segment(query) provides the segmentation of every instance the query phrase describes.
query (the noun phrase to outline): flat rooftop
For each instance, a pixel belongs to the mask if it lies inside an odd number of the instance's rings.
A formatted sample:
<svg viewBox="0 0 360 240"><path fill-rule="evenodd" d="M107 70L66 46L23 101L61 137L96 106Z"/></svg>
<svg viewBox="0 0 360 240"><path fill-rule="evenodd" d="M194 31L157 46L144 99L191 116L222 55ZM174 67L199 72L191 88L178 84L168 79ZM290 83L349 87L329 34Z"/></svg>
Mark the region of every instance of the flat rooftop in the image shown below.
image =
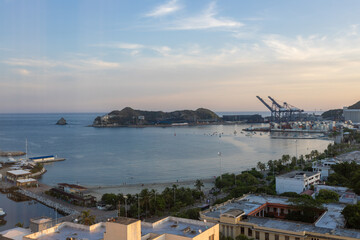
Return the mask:
<svg viewBox="0 0 360 240"><path fill-rule="evenodd" d="M350 162L354 161L359 164L360 164L360 151L353 151L351 152L342 154L336 157L336 159L346 162Z"/></svg>
<svg viewBox="0 0 360 240"><path fill-rule="evenodd" d="M360 231L351 229L344 229L345 224L345 220L341 212L346 205L338 203L330 203L323 206L327 208L327 211L313 224L291 221L264 217L248 216L245 221L253 223L263 227L280 229L298 232L305 231L323 233L327 233L342 236L346 236L360 239ZM221 214L223 214L229 211L240 210L244 211L246 215L259 207L265 203L275 203L289 205L288 198L284 197L249 194L232 202L222 205L218 205L218 207L201 213L207 217L217 218L219 219Z"/></svg>
<svg viewBox="0 0 360 240"><path fill-rule="evenodd" d="M311 177L320 173L316 172L304 171L291 171L293 172L289 172L278 176L276 177L285 178L299 178L301 179Z"/></svg>
<svg viewBox="0 0 360 240"><path fill-rule="evenodd" d="M81 239L96 240L103 239L105 230L106 230L104 226L99 227L92 231L88 231L81 229L68 226L63 226L65 227L59 228L56 232L39 237L38 240L46 240L63 239L72 238Z"/></svg>
<svg viewBox="0 0 360 240"><path fill-rule="evenodd" d="M23 170L13 170L6 172L14 175L26 175L31 174L31 172Z"/></svg>
<svg viewBox="0 0 360 240"><path fill-rule="evenodd" d="M232 202L211 210L211 211L204 213L204 215L209 217L216 218L220 218L220 215L226 213L230 211L239 210L243 211L246 215L253 211L262 205L268 202L269 203L276 203L288 205L288 198L282 197L273 196L259 195L246 195L246 196L237 201Z"/></svg>
<svg viewBox="0 0 360 240"><path fill-rule="evenodd" d="M127 218L123 217L119 217L114 221L117 223L125 225L128 225L133 223L139 221L138 219Z"/></svg>
<svg viewBox="0 0 360 240"><path fill-rule="evenodd" d="M141 236L151 233L160 234L158 235L165 234L171 234L193 238L203 232L215 225L214 223L210 223L196 220L184 219L173 217L169 217L164 219L157 222L153 223L142 222L141 226L142 232Z"/></svg>

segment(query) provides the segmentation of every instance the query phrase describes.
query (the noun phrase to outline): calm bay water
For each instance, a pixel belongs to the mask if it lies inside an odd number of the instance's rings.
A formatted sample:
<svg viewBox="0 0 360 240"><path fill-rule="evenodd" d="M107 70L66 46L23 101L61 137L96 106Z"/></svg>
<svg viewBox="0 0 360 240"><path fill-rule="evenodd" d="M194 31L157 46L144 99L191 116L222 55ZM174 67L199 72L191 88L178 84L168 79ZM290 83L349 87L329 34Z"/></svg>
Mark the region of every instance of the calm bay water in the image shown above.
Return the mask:
<svg viewBox="0 0 360 240"><path fill-rule="evenodd" d="M16 223L23 223L25 227L29 227L29 222L30 218L35 218L45 216L55 219L56 217L60 217L64 216L55 212L55 210L37 202L36 200L31 200L20 202L16 202L11 200L4 194L0 194L0 207L6 211L7 215L1 219L7 221L0 224L0 232L9 229L14 228Z"/></svg>
<svg viewBox="0 0 360 240"><path fill-rule="evenodd" d="M162 128L158 127L136 128L97 128L87 127L99 113L92 113L88 114L0 114L0 150L20 150L25 151L25 139L28 139L29 157L44 155L55 155L66 158L66 161L46 165L47 172L39 181L48 184L53 185L59 182L76 183L86 185L115 185L122 184L176 181L211 177L220 174L220 159L217 152L221 152L222 172L238 172L255 166L258 161L266 162L271 159L278 159L283 154L295 155L297 150L298 155L306 154L315 149L323 151L331 141L315 139L300 139L296 142L292 139L271 139L268 134L257 134L251 137L246 136L240 133L242 129L251 125L224 125L185 127L174 127ZM56 121L63 116L69 124L65 126L56 126ZM214 132L223 133L222 137L216 136ZM233 135L236 129L237 134Z"/></svg>

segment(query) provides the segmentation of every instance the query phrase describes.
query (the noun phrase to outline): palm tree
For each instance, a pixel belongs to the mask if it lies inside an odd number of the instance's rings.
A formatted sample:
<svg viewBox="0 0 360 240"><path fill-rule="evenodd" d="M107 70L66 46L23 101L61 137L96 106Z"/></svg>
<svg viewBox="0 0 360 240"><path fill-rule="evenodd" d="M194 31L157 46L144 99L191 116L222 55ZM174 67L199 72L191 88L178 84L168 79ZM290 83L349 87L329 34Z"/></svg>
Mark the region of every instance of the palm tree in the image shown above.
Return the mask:
<svg viewBox="0 0 360 240"><path fill-rule="evenodd" d="M201 188L205 186L204 185L203 182L199 179L197 179L194 185L198 190L199 191L201 191Z"/></svg>
<svg viewBox="0 0 360 240"><path fill-rule="evenodd" d="M82 211L80 216L78 217L79 219L79 223L90 226L91 225L95 223L95 221L96 217L94 215L90 215L90 210L88 210L84 211L86 210Z"/></svg>

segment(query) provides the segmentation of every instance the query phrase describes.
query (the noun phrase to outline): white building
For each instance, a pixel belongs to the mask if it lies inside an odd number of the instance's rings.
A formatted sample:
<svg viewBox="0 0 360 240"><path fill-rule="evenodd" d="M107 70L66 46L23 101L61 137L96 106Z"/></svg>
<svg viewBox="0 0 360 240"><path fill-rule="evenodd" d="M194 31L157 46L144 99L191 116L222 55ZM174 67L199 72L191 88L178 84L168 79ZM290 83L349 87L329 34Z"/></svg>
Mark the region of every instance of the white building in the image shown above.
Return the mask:
<svg viewBox="0 0 360 240"><path fill-rule="evenodd" d="M312 165L313 172L321 172L321 180L327 180L327 179L330 175L331 174L335 172L331 169L332 164L333 165L335 165L340 163L342 162L338 160L333 158L327 158L329 159L325 159L313 162Z"/></svg>
<svg viewBox="0 0 360 240"><path fill-rule="evenodd" d="M349 121L350 120L354 123L360 123L360 109L349 109L346 107L343 108L343 113L345 121Z"/></svg>
<svg viewBox="0 0 360 240"><path fill-rule="evenodd" d="M320 172L315 172L297 171L293 171L282 175L276 176L276 192L279 194L286 192L295 192L299 194L311 188L309 187L312 185L318 184L320 182L321 174Z"/></svg>

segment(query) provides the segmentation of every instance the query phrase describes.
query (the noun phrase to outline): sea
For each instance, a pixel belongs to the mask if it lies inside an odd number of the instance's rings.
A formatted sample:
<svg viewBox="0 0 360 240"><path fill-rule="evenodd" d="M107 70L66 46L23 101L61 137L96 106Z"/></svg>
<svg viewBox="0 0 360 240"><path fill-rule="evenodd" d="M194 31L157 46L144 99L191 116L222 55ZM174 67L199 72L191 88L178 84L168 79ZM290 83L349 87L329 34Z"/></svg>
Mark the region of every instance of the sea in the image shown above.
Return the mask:
<svg viewBox="0 0 360 240"><path fill-rule="evenodd" d="M38 181L50 185L55 185L62 182L90 186L104 186L128 184L171 182L205 178L212 178L222 173L238 173L256 166L259 161L266 163L269 160L279 159L283 154L298 155L309 153L313 150L323 151L332 141L321 138L311 139L273 138L267 133L246 134L242 129L252 126L266 126L266 124L210 125L202 126L157 127L135 128L126 127L112 128L97 128L89 127L95 118L105 113L61 113L57 114L0 114L0 151L26 151L26 141L28 157L34 157L48 155L54 155L67 160L44 165L47 171ZM0 225L0 231L11 228L18 222L22 222L28 227L29 218L44 216L55 218L57 213L53 210L33 200L22 202L15 202L7 198L5 194L0 194L0 205L7 213L5 225ZM258 113L267 117L267 112L225 112L217 114L253 114ZM67 121L69 125L61 126L55 124L63 116ZM8 159L0 158L0 162Z"/></svg>
<svg viewBox="0 0 360 240"><path fill-rule="evenodd" d="M309 153L313 150L323 151L332 141L321 139L272 139L268 133L258 133L251 136L241 133L244 128L252 126L251 124L192 126L132 128L127 127L111 128L97 128L89 127L97 116L105 113L69 113L65 114L0 114L0 150L7 151L25 151L25 143L27 139L28 158L47 155L55 155L60 158L66 158L65 161L45 165L47 171L39 181L46 184L53 185L62 182L86 185L102 186L128 184L178 181L213 177L226 172L239 172L256 166L257 162L265 162L269 160L279 159L283 154L298 155ZM55 124L63 116L67 121L69 125L61 126ZM253 126L266 126L266 124L253 124Z"/></svg>

